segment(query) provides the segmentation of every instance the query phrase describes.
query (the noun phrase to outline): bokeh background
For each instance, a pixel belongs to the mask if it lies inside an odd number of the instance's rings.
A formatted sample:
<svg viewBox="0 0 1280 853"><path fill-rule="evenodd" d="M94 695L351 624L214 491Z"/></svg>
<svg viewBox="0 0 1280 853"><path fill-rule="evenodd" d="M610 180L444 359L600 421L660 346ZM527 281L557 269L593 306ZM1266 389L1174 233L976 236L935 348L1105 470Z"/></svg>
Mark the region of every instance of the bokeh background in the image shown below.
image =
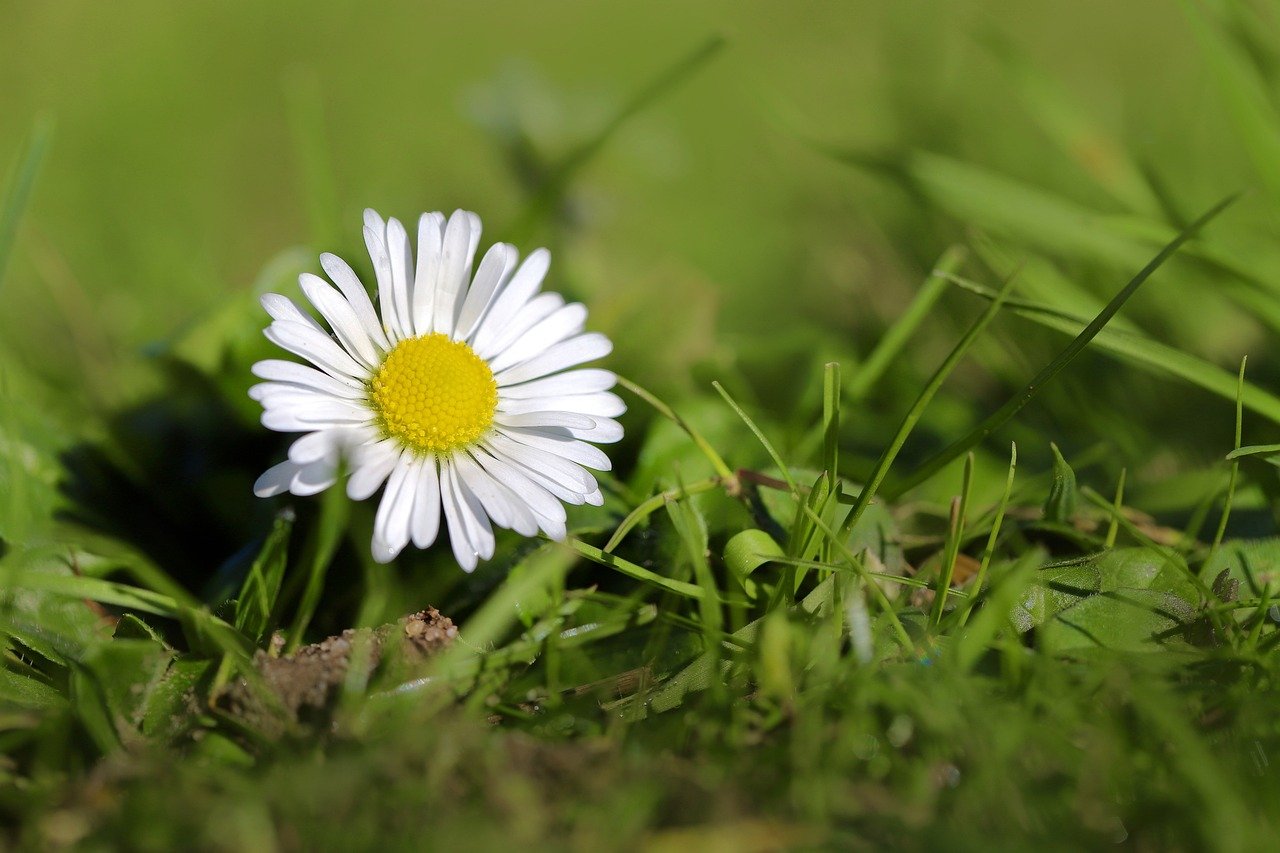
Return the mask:
<svg viewBox="0 0 1280 853"><path fill-rule="evenodd" d="M1002 39L1058 83L1081 110L1191 213L1256 181L1181 7L1174 3L1041 2L879 3L555 3L260 3L176 4L5 3L0 38L0 148L10 159L37 116L51 116L57 128L3 297L3 335L27 360L70 382L110 375L98 358L123 359L250 289L269 261L287 247L338 248L358 256L360 210L367 205L401 217L462 206L482 213L489 239L508 239L525 206L535 157L549 164L591 135L648 82L714 35L727 42L716 58L629 121L576 178L555 270L591 299L601 326L662 331L662 349L685 344L684 366L741 332L758 349L799 322L842 332L893 314L953 235L892 184L840 166L813 150L812 140L889 153L919 148L955 156L1106 210L1108 200L1041 128L992 46ZM1232 350L1209 331L1204 347Z"/></svg>

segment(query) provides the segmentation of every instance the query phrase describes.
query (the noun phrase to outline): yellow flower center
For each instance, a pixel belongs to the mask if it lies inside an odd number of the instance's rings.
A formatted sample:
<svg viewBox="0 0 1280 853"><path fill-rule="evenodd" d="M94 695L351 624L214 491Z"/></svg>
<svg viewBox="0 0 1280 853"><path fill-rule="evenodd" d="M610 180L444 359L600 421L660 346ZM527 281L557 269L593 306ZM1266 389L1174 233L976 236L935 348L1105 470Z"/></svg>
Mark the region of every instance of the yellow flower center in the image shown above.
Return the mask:
<svg viewBox="0 0 1280 853"><path fill-rule="evenodd" d="M408 447L422 454L444 453L475 442L492 424L497 403L497 383L488 365L466 343L453 341L442 333L401 340L391 351L369 384L369 399L385 435L396 438Z"/></svg>

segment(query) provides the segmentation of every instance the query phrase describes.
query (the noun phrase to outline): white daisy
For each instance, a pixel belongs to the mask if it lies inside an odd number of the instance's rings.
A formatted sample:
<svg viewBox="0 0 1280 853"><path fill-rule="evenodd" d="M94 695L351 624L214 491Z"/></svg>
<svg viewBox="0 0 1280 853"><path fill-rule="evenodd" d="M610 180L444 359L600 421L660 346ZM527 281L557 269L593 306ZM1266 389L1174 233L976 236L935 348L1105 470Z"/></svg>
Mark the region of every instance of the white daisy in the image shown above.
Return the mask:
<svg viewBox="0 0 1280 853"><path fill-rule="evenodd" d="M264 333L269 340L315 366L280 360L258 361L252 372L264 380L249 392L264 408L262 424L276 431L306 433L291 444L287 460L267 470L253 487L259 496L316 494L334 484L341 457L348 459L347 493L353 500L365 500L386 484L376 515L372 546L374 559L388 563L410 542L425 549L437 539L442 509L456 560L466 572L494 554L493 525L559 540L567 534L564 503L601 505L603 496L589 469L609 471L610 459L593 444L619 441L624 403L610 391L617 377L606 369L567 369L607 355L613 346L603 334L583 332L587 310L552 293L538 293L551 256L541 248L519 264L516 248L499 242L484 255L473 278L472 265L481 232L480 219L471 212L425 213L419 219L416 260L404 225L366 210L364 236L376 272L379 312L352 268L333 254L320 255L321 265L335 286L311 273L299 277L303 293L332 329L332 334L287 297L267 293L261 302L274 320Z"/></svg>

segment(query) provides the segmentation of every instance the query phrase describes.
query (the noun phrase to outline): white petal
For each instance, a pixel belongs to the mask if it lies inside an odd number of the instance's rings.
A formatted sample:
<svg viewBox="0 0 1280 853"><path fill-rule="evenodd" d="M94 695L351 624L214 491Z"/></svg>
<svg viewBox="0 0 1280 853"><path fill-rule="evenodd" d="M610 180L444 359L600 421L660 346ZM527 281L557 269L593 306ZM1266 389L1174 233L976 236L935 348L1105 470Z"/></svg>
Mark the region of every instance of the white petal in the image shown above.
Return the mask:
<svg viewBox="0 0 1280 853"><path fill-rule="evenodd" d="M347 494L353 500L363 500L373 495L386 479L400 456L402 448L397 440L388 438L369 445L360 446L353 452L351 461L353 472L347 483Z"/></svg>
<svg viewBox="0 0 1280 853"><path fill-rule="evenodd" d="M609 418L595 417L596 426L590 429L583 429L571 428L567 430L568 434L574 438L584 441L607 444L619 441L624 434L621 424Z"/></svg>
<svg viewBox="0 0 1280 853"><path fill-rule="evenodd" d="M386 244L391 267L392 279L392 290L397 318L405 337L414 336L415 332L412 317L412 283L413 258L406 231L402 223L394 217L388 220L386 230Z"/></svg>
<svg viewBox="0 0 1280 853"><path fill-rule="evenodd" d="M478 562L480 546L472 541L473 527L478 528L478 523L467 508L466 502L459 491L451 463L446 461L441 467L440 480L443 512L447 523L452 550L459 565L467 573L473 572Z"/></svg>
<svg viewBox="0 0 1280 853"><path fill-rule="evenodd" d="M269 315L276 321L286 323L297 323L303 326L319 331L324 331L320 324L289 298L276 293L268 293L260 296L260 302Z"/></svg>
<svg viewBox="0 0 1280 853"><path fill-rule="evenodd" d="M565 458L589 468L600 471L611 471L611 463L608 457L603 451L591 444L565 436L563 433L549 430L545 431L534 429L505 429L503 433L516 442Z"/></svg>
<svg viewBox="0 0 1280 853"><path fill-rule="evenodd" d="M270 382L258 383L250 387L248 394L250 398L259 402L265 407L282 404L288 401L313 401L317 399L340 399L352 402L361 402L362 395L357 391L325 375L336 388L332 387L322 389L310 384L303 384L287 382Z"/></svg>
<svg viewBox="0 0 1280 853"><path fill-rule="evenodd" d="M516 385L504 386L500 394L501 399L522 399L530 397L586 394L610 390L616 383L616 375L610 371L596 368L589 368L569 371Z"/></svg>
<svg viewBox="0 0 1280 853"><path fill-rule="evenodd" d="M513 270L518 259L518 254L515 248L507 244L498 243L491 247L484 257L476 273L461 309L454 337L459 340L467 340L477 326L495 294L499 290Z"/></svg>
<svg viewBox="0 0 1280 853"><path fill-rule="evenodd" d="M386 244L386 225L378 215L371 210L366 210L364 234L365 243L375 270L381 319L389 341L393 345L406 336L396 310L394 285L390 258Z"/></svg>
<svg viewBox="0 0 1280 853"><path fill-rule="evenodd" d="M476 448L473 452L473 457L477 463L527 505L535 514L554 520L564 521L566 516L562 505L552 494L531 479L510 463L493 455L486 448Z"/></svg>
<svg viewBox="0 0 1280 853"><path fill-rule="evenodd" d="M464 286L471 281L474 259L482 232L482 224L478 215L473 212L466 211L466 215L470 220L470 237L463 278Z"/></svg>
<svg viewBox="0 0 1280 853"><path fill-rule="evenodd" d="M278 346L306 359L336 378L348 377L362 381L368 376L369 370L357 362L343 349L323 332L293 323L275 322L264 331L265 336Z"/></svg>
<svg viewBox="0 0 1280 853"><path fill-rule="evenodd" d="M526 445L521 444L500 432L496 432L487 439L488 446L498 455L513 463L540 474L556 483L581 495L593 491L598 487L595 478L581 466L563 457Z"/></svg>
<svg viewBox="0 0 1280 853"><path fill-rule="evenodd" d="M449 219L444 232L441 262L435 288L432 331L452 336L458 308L464 299L471 262L473 215L458 209Z"/></svg>
<svg viewBox="0 0 1280 853"><path fill-rule="evenodd" d="M251 369L254 375L264 379L307 386L339 396L348 396L354 399L364 398L364 384L359 380L345 375L335 376L299 363L275 359L269 359L255 363Z"/></svg>
<svg viewBox="0 0 1280 853"><path fill-rule="evenodd" d="M517 427L548 427L585 430L593 429L596 425L597 421L589 416L560 411L536 411L522 414L510 414L499 412L495 414L495 422L502 426Z"/></svg>
<svg viewBox="0 0 1280 853"><path fill-rule="evenodd" d="M533 379L588 361L603 357L612 351L612 344L604 335L597 333L587 333L556 344L540 355L519 365L509 368L496 376L499 386L522 382Z"/></svg>
<svg viewBox="0 0 1280 853"><path fill-rule="evenodd" d="M301 464L288 460L270 468L259 477L254 485L254 493L259 497L271 497L289 491L300 496L315 494L333 484L336 473L336 466L327 460L319 460L311 463Z"/></svg>
<svg viewBox="0 0 1280 853"><path fill-rule="evenodd" d="M491 360L491 369L497 372L541 353L555 344L581 332L585 326L588 310L580 303L573 303L562 307L537 323Z"/></svg>
<svg viewBox="0 0 1280 853"><path fill-rule="evenodd" d="M319 277L309 273L303 273L299 278L300 286L309 300L324 317L347 352L371 368L376 368L381 363L381 357L350 304L336 289Z"/></svg>
<svg viewBox="0 0 1280 853"><path fill-rule="evenodd" d="M362 326L375 344L384 351L389 350L391 346L367 292L363 284L352 268L342 259L330 253L322 253L320 257L321 266L343 295L359 319Z"/></svg>
<svg viewBox="0 0 1280 853"><path fill-rule="evenodd" d="M551 540L559 542L564 540L567 535L566 519L562 518L558 519L545 517L541 515L537 515L537 521L544 534Z"/></svg>
<svg viewBox="0 0 1280 853"><path fill-rule="evenodd" d="M368 409L363 406L353 404L347 401L318 396L309 400L293 400L290 405L277 409L273 407L264 412L263 423L267 424L267 416L277 414L290 415L300 422L321 424L338 423L364 424L371 420L371 415Z"/></svg>
<svg viewBox="0 0 1280 853"><path fill-rule="evenodd" d="M501 353L522 337L527 332L541 321L564 306L564 298L557 293L543 293L536 296L523 306L520 312L509 322L501 333L495 336L483 347L476 346L476 353L488 360Z"/></svg>
<svg viewBox="0 0 1280 853"><path fill-rule="evenodd" d="M499 480L495 479L467 454L459 454L454 457L456 471L466 485L476 496L495 523L526 536L536 535L538 523L532 510Z"/></svg>
<svg viewBox="0 0 1280 853"><path fill-rule="evenodd" d="M436 283L439 275L445 217L441 212L423 213L419 220L417 251L418 255L413 293L413 325L419 335L431 332Z"/></svg>
<svg viewBox="0 0 1280 853"><path fill-rule="evenodd" d="M419 548L426 548L434 542L438 535L441 507L440 486L436 458L430 457L421 460L416 472L418 484L410 527L414 544Z"/></svg>
<svg viewBox="0 0 1280 853"><path fill-rule="evenodd" d="M325 458L337 458L349 452L358 445L376 439L378 433L371 427L352 427L348 428L334 428L319 430L305 435L293 442L288 451L289 460L299 463L305 463Z"/></svg>
<svg viewBox="0 0 1280 853"><path fill-rule="evenodd" d="M325 458L301 465L290 484L290 491L297 496L310 496L323 491L335 483L337 471L337 460L332 458Z"/></svg>
<svg viewBox="0 0 1280 853"><path fill-rule="evenodd" d="M458 507L461 519L466 526L470 543L474 546L478 557L487 560L493 556L495 549L495 539L488 515L479 499L453 465L451 460L453 489L459 500Z"/></svg>
<svg viewBox="0 0 1280 853"><path fill-rule="evenodd" d="M396 557L410 541L410 524L417 484L411 455L405 450L396 461L376 513L372 543L372 554L379 563L387 563Z"/></svg>
<svg viewBox="0 0 1280 853"><path fill-rule="evenodd" d="M581 505L584 501L584 494L590 490L575 484L572 488L564 486L551 477L544 471L536 467L532 463L503 454L491 447L485 447L488 452L494 454L538 487L543 489L560 501L574 505Z"/></svg>
<svg viewBox="0 0 1280 853"><path fill-rule="evenodd" d="M600 392L592 394L566 395L512 400L499 398L498 411L514 414L538 411L563 411L595 417L616 417L626 412L626 405L617 395L607 392Z"/></svg>
<svg viewBox="0 0 1280 853"><path fill-rule="evenodd" d="M511 320L538 291L549 267L550 255L546 249L538 249L531 253L493 299L489 308L473 333L474 348L478 351L484 348L502 334Z"/></svg>

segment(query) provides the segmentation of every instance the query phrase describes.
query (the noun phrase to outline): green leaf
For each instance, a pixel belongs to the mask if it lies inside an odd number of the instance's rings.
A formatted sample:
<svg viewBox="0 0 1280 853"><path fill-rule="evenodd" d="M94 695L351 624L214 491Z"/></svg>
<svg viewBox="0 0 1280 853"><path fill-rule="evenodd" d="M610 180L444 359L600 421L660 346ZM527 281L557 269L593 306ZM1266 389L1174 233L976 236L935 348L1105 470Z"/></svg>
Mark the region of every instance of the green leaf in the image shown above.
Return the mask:
<svg viewBox="0 0 1280 853"><path fill-rule="evenodd" d="M1095 595L1137 589L1171 595L1182 601L1186 609L1200 598L1197 589L1190 579L1190 570L1180 555L1150 547L1130 547L1110 550L1089 556L1042 567L1023 597L1014 615L1014 621L1023 631L1046 623L1058 614Z"/></svg>
<svg viewBox="0 0 1280 853"><path fill-rule="evenodd" d="M189 658L180 658L173 661L162 678L142 700L140 711L142 732L149 737L170 739L190 724L189 712L196 702L198 685L205 679L215 665L214 661Z"/></svg>
<svg viewBox="0 0 1280 853"><path fill-rule="evenodd" d="M1117 589L1089 597L1064 609L1042 627L1037 636L1038 647L1047 652L1058 653L1083 649L1101 648L1124 651L1155 651L1163 647L1186 643L1179 629L1194 620L1196 612L1186 601L1170 593L1151 589Z"/></svg>
<svg viewBox="0 0 1280 853"><path fill-rule="evenodd" d="M766 532L758 529L750 529L741 531L730 538L724 547L723 558L726 566L751 598L755 598L757 585L749 576L759 567L784 554L782 547Z"/></svg>
<svg viewBox="0 0 1280 853"><path fill-rule="evenodd" d="M1260 598L1264 596L1280 599L1280 536L1260 539L1240 540L1224 543L1213 565L1207 568L1215 574L1225 569L1231 577L1239 581L1243 590L1247 590L1249 595Z"/></svg>
<svg viewBox="0 0 1280 853"><path fill-rule="evenodd" d="M1077 499L1077 491L1076 478L1073 470L1064 458L1056 444L1050 444L1054 459L1052 478L1049 494L1044 507L1044 517L1047 521L1065 524L1069 522L1075 514Z"/></svg>
<svg viewBox="0 0 1280 853"><path fill-rule="evenodd" d="M67 698L57 690L42 681L7 670L0 667L0 707L10 709L14 708L29 709L44 712L50 712L67 706Z"/></svg>
<svg viewBox="0 0 1280 853"><path fill-rule="evenodd" d="M118 728L122 726L137 727L142 721L143 713L153 691L160 685L174 653L151 639L117 639L96 645L80 661L77 669L91 673L97 688L94 692L104 700L109 717Z"/></svg>

